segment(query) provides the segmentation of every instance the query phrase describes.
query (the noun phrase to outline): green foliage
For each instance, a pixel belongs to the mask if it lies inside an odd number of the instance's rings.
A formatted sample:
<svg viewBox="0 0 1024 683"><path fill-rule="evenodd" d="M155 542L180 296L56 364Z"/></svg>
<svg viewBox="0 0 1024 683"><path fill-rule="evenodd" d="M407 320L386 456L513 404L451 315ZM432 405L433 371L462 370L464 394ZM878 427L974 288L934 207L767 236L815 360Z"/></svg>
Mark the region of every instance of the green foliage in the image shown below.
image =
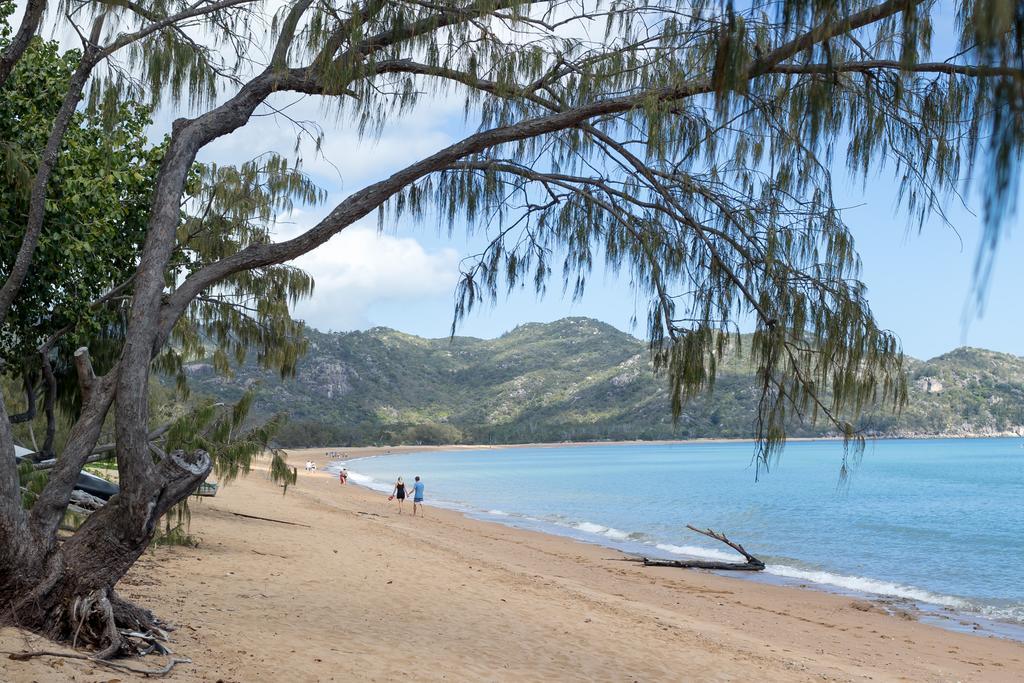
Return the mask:
<svg viewBox="0 0 1024 683"><path fill-rule="evenodd" d="M112 129L122 102L142 97L206 107L222 82L238 90L216 114L180 124L206 142L242 126L272 92L318 94L362 135L374 135L426 95L460 97L477 134L356 193L302 240L267 246L267 222L292 199L311 203L321 197L293 167L274 155L237 169L196 167L183 198L177 185L161 198L165 216L185 198L178 248L164 275L170 295L183 274L208 287L174 329L174 346L160 358L160 369L183 380L185 365L202 358L221 373L256 348L257 361L290 376L304 348L301 326L288 315L287 303L312 291L309 279L278 264L252 270L251 265L283 263L378 208L381 221L438 219L447 228L487 233L488 248L467 262L457 294L456 319L507 288L529 285L543 293L553 277L578 296L597 258L624 275L649 302L646 332L654 368L668 380L668 410L679 426L700 395L721 385L731 358L742 358L754 375L754 430L767 464L795 423L823 421L849 440L858 441L857 419L873 405L902 408L908 395L903 357L895 334L878 327L870 311L851 232L832 196L832 167L840 156L856 179L890 171L899 188L901 209L919 226L962 189L963 171L981 160L991 166L990 226L1000 225L1017 184L1024 115L1024 23L1013 0L962 0L957 45L929 64L938 3L792 0L766 5L699 0L508 3L499 0L429 3L372 0L368 3L294 2L268 9L245 3L147 33L138 42L122 43L125 33L196 5L172 1L81 6L82 20L108 12L117 20L100 42L127 47L105 76L94 78L86 112ZM448 413L395 419L381 406L354 414L355 424L388 425L381 438L473 437L471 426L453 428ZM277 44L263 72L246 54L268 25ZM197 151L184 144L168 167L177 184ZM117 324L100 324L91 337L115 346L122 333ZM258 244L233 266L210 266ZM754 334L741 336L737 322L750 320ZM11 179L31 163L9 162ZM992 227L988 254L1000 231Z"/></svg>
<svg viewBox="0 0 1024 683"><path fill-rule="evenodd" d="M43 233L28 276L0 332L0 360L19 368L26 357L36 356L36 348L51 335L65 327L71 330L65 341L67 348L88 340L110 326L117 324L116 306L107 315L88 304L131 276L146 233L151 189L163 150L147 143L144 130L150 122L147 108L128 103L118 106L115 125L106 127L96 117L79 112L64 138L60 157L48 187ZM34 39L0 95L0 272L8 272L21 241L27 216L30 184L66 86L79 57L75 50L59 55L56 43Z"/></svg>
<svg viewBox="0 0 1024 683"><path fill-rule="evenodd" d="M190 534L191 513L187 497L174 507L163 519L163 528L158 529L151 542L151 546L175 546L198 547L201 539Z"/></svg>
<svg viewBox="0 0 1024 683"><path fill-rule="evenodd" d="M210 454L214 473L221 484L227 484L242 474L248 474L254 458L269 450L272 459L271 470L272 480L292 485L295 479L274 466L279 462L284 463L280 454L270 443L284 418L280 415L272 417L255 425L247 425L248 414L254 397L254 391L246 391L232 406L206 399L172 423L166 434L164 447L167 451L182 450L188 452L203 450Z"/></svg>
<svg viewBox="0 0 1024 683"><path fill-rule="evenodd" d="M27 461L19 464L18 468L19 484L22 490L22 506L26 509L30 509L42 491L48 481L48 471L36 471L33 466L33 463Z"/></svg>
<svg viewBox="0 0 1024 683"><path fill-rule="evenodd" d="M15 426L18 437L28 444L30 428L41 444L47 421L41 407L49 387L41 370L40 345L52 343L46 355L56 378L56 452L79 408L80 393L70 355L77 346L87 345L98 373L107 371L121 352L134 275L146 237L152 190L165 145L151 145L145 136L150 114L145 107L131 103L118 104L116 98L100 107L88 107L74 115L48 189L44 229L28 277L0 331L0 356L5 394L16 397L31 385L38 410L35 420ZM175 326L171 344L157 360L157 367L172 373L187 359L212 353L219 373L230 374L230 367L253 353L261 367L273 368L286 377L306 348L301 322L291 318L289 307L314 291L310 276L291 266L273 266L238 274L202 295ZM179 231L179 246L165 276L169 286L206 264L254 244L268 243L274 216L299 204L321 202L324 194L299 169L278 155L268 154L236 167L194 164ZM68 80L80 57L76 50L60 54L56 42L35 38L0 94L0 270L6 273L19 247L27 214L30 183ZM239 444L225 450L220 460L229 478L248 460ZM8 22L0 20L0 44L10 32ZM175 419L180 415L162 415L159 407L150 413L161 419ZM178 391L188 391L182 380Z"/></svg>
<svg viewBox="0 0 1024 683"><path fill-rule="evenodd" d="M307 349L302 322L291 318L290 309L298 300L313 295L313 278L295 267L280 265L237 273L197 299L173 330L172 341L156 363L163 372L177 372L180 389L187 385L180 371L183 363L209 354L218 373L230 374L232 365L242 362L252 352L261 366L275 369L284 377L294 373L296 361ZM267 154L237 167L220 167L216 165L196 165L190 183L190 200L179 233L179 251L169 277L170 282L252 245L271 242L270 228L278 211L290 212L297 202L313 205L323 200L325 194L298 169L276 154Z"/></svg>
<svg viewBox="0 0 1024 683"><path fill-rule="evenodd" d="M983 304L984 285L991 271L992 261L1003 233L1003 219L1017 209L1016 197L1020 182L1020 166L1024 152L1020 131L1024 129L1024 100L1020 92L1020 76L998 69L1007 65L1020 69L1024 64L1024 23L1019 3L1012 0L960 0L957 11L961 45L970 46L972 55L981 66L995 67L994 73L978 80L976 88L963 88L962 98L973 98L973 111L977 118L970 124L983 134L971 140L972 163L978 156L977 151L985 147L988 154L980 158L986 172L981 187L984 196L983 213L986 229L983 246L978 253L976 272L978 303Z"/></svg>
<svg viewBox="0 0 1024 683"><path fill-rule="evenodd" d="M271 480L283 486L283 493L286 493L288 486L296 484L297 480L297 468L293 467L289 468L286 461L279 451L273 451L270 469Z"/></svg>
<svg viewBox="0 0 1024 683"><path fill-rule="evenodd" d="M249 472L253 459L268 452L271 458L270 471L271 480L284 486L284 491L297 481L297 469L288 469L281 451L270 445L283 420L283 416L274 416L253 425L248 418L254 395L254 391L247 391L232 405L205 400L185 411L171 424L164 437L163 447L168 451L181 450L188 452L203 450L209 454L213 463L213 472L222 486ZM187 498L176 505L164 518L164 527L153 539L153 545L171 545L198 546L199 540L189 534L191 512Z"/></svg>
<svg viewBox="0 0 1024 683"><path fill-rule="evenodd" d="M194 548L199 546L201 542L199 538L189 533L188 525L179 524L172 527L168 524L166 527L155 534L151 542L151 546L171 546L190 547Z"/></svg>
<svg viewBox="0 0 1024 683"><path fill-rule="evenodd" d="M456 71L449 81L469 83L465 108L487 128L615 102L618 96L636 95L623 110L543 135L516 139L461 160L404 187L380 214L381 221L438 216L452 231L465 223L493 237L486 251L467 264L457 295L456 319L505 289L525 284L543 292L553 276L575 294L583 290L595 258L603 255L611 269L622 272L650 302L647 330L656 369L665 373L673 397L669 407L677 418L691 399L712 387L725 350L744 341L758 367L762 394L757 423L766 462L781 444L788 425L798 416L825 418L846 434L855 435L848 417L877 402L899 409L905 399L902 358L896 337L875 324L866 299L852 237L831 197L830 159L848 141L851 169L860 176L875 171L892 146L906 206L920 220L938 205L934 189L955 187L961 148L933 143L954 136L962 123L954 108L966 106L957 87L944 90L945 79L893 72L878 80L860 73L774 72L758 59L821 25L867 7L867 3L780 3L774 11L755 5L736 10L709 2L657 5L626 2L597 5L608 26L603 42L580 39L545 29L531 19L557 11L557 3L511 15L534 40L475 39L470 21L422 38L424 71ZM930 25L923 9L918 19L883 18L863 31L838 29L834 38L791 51L799 67L809 60L840 64L862 58L861 45L872 44L872 57L909 59L928 48ZM356 111L382 126L386 119L370 91L379 85L368 78L357 83ZM401 93L386 103L398 109L414 105L418 81L408 76ZM741 341L735 322L748 318L757 324L753 338ZM384 25L402 10L386 2L378 19ZM883 113L905 105L920 112L905 119ZM402 45L368 60L398 59ZM430 21L430 9L407 19ZM646 12L664 12L653 26ZM493 7L473 4L485 15ZM481 77L488 86L471 87Z"/></svg>

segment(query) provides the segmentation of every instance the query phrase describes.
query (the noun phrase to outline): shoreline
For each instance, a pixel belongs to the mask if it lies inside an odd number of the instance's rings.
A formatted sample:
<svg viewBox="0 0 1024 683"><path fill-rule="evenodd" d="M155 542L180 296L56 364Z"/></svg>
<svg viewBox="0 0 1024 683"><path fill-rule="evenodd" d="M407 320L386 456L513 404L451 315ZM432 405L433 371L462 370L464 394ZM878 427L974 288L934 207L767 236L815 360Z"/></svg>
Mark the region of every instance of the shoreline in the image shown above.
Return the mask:
<svg viewBox="0 0 1024 683"><path fill-rule="evenodd" d="M1024 679L1024 643L948 631L882 610L872 603L830 593L744 581L705 572L643 567L621 560L605 547L473 519L457 512L428 506L425 518L402 515L380 495L358 486L339 486L335 476L301 471L304 459L326 464L326 449L287 452L290 464L299 467L299 481L284 494L266 478L266 460L245 477L222 487L216 497L193 501L191 533L202 539L199 547L160 547L146 553L118 587L120 593L176 625L171 648L193 662L175 667L170 680L236 683L255 681L516 681L733 680L796 681L827 680L1014 681ZM14 682L145 680L80 661L40 658L25 661L4 660L4 675ZM58 649L47 642L14 629L0 629L1 651ZM157 669L165 658L148 657L132 665Z"/></svg>
<svg viewBox="0 0 1024 683"><path fill-rule="evenodd" d="M713 573L729 580L751 581L802 591L812 591L869 601L887 611L904 619L909 615L921 622L949 631L983 637L997 637L1024 644L1024 624L1015 621L993 618L982 613L896 593L873 592L829 582L765 572L754 573L721 571ZM601 547L628 557L646 556L664 559L678 559L680 555L660 550L658 546L645 547L641 542L628 542L602 537L600 533L587 534L576 527L561 528L556 524L536 520L538 524L523 524L513 517L442 500L436 506L477 521L560 538L572 542ZM570 442L481 446L476 445L446 446L353 447L345 451L344 462L383 456L425 452L446 452L615 445L693 445L721 443L754 443L749 439L693 439L673 441ZM863 580L891 585L896 589L934 595L938 598L962 601L966 598L935 594L929 589L861 576L851 576L824 571L834 579ZM350 480L355 485L375 495L388 495L365 484ZM800 438L792 441L841 441L841 438ZM299 449L293 452L331 453L332 449ZM329 458L327 465L343 461ZM969 437L974 438L1009 438L1005 437Z"/></svg>
<svg viewBox="0 0 1024 683"><path fill-rule="evenodd" d="M426 451L495 450L530 448L561 448L586 446L661 445L691 445L725 443L757 443L755 438L702 437L686 439L623 440L570 441L558 442L532 442L501 444L445 444L377 446L301 447L285 447L280 450L288 452L310 451L341 452L356 452L362 454L351 456L356 457ZM874 435L865 437L865 446L870 445L873 441L884 440L907 441L987 439L1024 439L1024 434L1013 432L1003 432L996 434L977 434L893 435ZM816 436L812 437L787 437L786 442L843 442L842 436Z"/></svg>
<svg viewBox="0 0 1024 683"><path fill-rule="evenodd" d="M670 575L674 572L694 573L723 582L758 586L793 593L794 599L809 594L847 601L854 610L879 613L888 618L983 642L995 640L1024 648L1024 625L993 620L978 614L956 612L949 608L920 601L858 591L771 575L667 569L661 573ZM530 448L552 448L609 445L681 445L725 443L755 443L754 439L715 439L544 443L485 445L362 447L344 449L346 461L372 457L429 451L434 452L482 451ZM428 509L442 511L485 526L505 528L520 533L547 538L553 541L621 555L613 560L620 560L631 554L596 537L592 540L540 529L527 528L497 519L481 518L486 511L427 505ZM349 480L364 492L386 504L387 494ZM332 449L300 449L287 451L290 456L311 453L322 457ZM814 441L841 442L841 437L806 437L789 440L793 441L810 442ZM318 467L325 467L337 460L329 459L325 461L314 458ZM1015 438L1011 435L996 437L921 437L926 438ZM1016 676L1024 676L1023 666Z"/></svg>

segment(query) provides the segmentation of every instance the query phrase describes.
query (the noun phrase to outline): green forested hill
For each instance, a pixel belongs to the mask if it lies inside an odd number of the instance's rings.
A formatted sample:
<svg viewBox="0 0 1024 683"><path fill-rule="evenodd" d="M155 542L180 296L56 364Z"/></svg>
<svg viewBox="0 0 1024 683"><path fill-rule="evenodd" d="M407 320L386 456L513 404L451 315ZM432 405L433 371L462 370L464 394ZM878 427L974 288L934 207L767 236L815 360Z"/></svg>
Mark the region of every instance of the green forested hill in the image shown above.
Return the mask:
<svg viewBox="0 0 1024 683"><path fill-rule="evenodd" d="M381 327L361 332L325 334L309 329L310 350L300 362L297 378L284 381L246 365L232 378L217 377L209 363L193 363L186 368L194 391L231 400L254 382L260 382L255 410L264 415L284 411L292 417L279 439L286 446L477 442L488 443L578 440L719 437L752 437L757 396L752 371L736 353L721 368L713 393L689 404L677 424L672 424L664 380L653 376L645 343L604 323L585 318L568 318L549 324L525 324L493 341L463 337L428 340ZM1024 358L977 349L961 348L926 362L909 359L910 402L900 416L877 413L864 418L862 425L871 432L894 435L1016 433L1024 424ZM826 426L793 425L792 436L828 434Z"/></svg>

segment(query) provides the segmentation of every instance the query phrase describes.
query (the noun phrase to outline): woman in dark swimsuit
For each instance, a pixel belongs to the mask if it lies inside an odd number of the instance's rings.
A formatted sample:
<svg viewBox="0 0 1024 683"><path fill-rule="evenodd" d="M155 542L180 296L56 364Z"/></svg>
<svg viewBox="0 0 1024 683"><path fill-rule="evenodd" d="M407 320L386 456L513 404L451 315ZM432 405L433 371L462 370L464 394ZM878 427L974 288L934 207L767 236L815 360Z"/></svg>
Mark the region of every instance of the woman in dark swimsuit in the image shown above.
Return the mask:
<svg viewBox="0 0 1024 683"><path fill-rule="evenodd" d="M406 489L402 477L398 477L393 490L391 498L397 498L398 502L399 512L401 515L403 512L403 506L406 495Z"/></svg>

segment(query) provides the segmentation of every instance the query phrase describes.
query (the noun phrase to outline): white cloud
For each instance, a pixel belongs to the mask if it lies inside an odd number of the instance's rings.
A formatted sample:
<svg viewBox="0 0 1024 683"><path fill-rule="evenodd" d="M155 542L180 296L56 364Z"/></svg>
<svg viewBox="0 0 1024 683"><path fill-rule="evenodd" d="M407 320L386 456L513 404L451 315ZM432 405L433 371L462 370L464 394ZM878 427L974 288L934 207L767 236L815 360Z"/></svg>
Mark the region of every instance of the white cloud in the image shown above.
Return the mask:
<svg viewBox="0 0 1024 683"><path fill-rule="evenodd" d="M375 324L374 308L399 299L413 306L453 291L458 278L459 254L449 247L430 252L414 238L380 234L373 228L355 225L336 236L326 244L294 261L294 265L310 273L316 281L313 297L298 304L295 311L296 317L321 330L344 330L367 327Z"/></svg>
<svg viewBox="0 0 1024 683"><path fill-rule="evenodd" d="M300 136L296 126L281 116L267 115L254 117L242 128L215 141L202 150L199 159L224 164L238 164L264 152L275 151L291 158L295 156L297 139L299 143L298 155L303 159L303 170L332 195L339 197L378 180L447 146L463 134L458 115L462 109L461 98L425 97L415 111L402 116L389 116L387 125L378 137L359 135L356 125L348 117L325 111L323 98L287 96L279 93L269 100L274 107L287 108L288 115L301 122L316 121L322 126L323 140L319 149L315 149L307 135Z"/></svg>

